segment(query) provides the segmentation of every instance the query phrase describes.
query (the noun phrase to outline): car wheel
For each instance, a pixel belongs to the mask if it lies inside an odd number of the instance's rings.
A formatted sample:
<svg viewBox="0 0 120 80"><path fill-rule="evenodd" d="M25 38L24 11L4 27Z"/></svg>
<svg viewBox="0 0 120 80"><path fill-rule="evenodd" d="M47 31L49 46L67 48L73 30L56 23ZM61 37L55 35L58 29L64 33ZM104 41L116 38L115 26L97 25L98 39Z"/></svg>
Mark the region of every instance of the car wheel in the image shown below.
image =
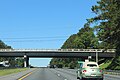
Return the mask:
<svg viewBox="0 0 120 80"><path fill-rule="evenodd" d="M103 78L102 78L98 80L103 80Z"/></svg>
<svg viewBox="0 0 120 80"><path fill-rule="evenodd" d="M81 80L88 80L85 78L81 78Z"/></svg>
<svg viewBox="0 0 120 80"><path fill-rule="evenodd" d="M77 79L80 79L78 76Z"/></svg>
<svg viewBox="0 0 120 80"><path fill-rule="evenodd" d="M103 78L98 78L100 79L96 79L99 80L103 80Z"/></svg>

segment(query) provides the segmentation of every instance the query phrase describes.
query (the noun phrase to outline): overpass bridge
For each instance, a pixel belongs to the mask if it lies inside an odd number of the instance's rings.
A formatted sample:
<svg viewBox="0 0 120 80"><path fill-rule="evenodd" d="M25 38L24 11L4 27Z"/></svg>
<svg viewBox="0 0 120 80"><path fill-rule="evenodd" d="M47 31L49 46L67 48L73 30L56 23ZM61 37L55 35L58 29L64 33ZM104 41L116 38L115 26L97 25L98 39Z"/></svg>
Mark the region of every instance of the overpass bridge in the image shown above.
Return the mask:
<svg viewBox="0 0 120 80"><path fill-rule="evenodd" d="M89 56L96 57L96 62L98 62L98 57L100 57L111 58L115 56L115 51L117 50L113 49L106 49L108 50L100 49L0 49L0 57L24 57L24 65L26 68L29 64L29 57L47 57L51 58L49 57L55 58L53 57L57 58L61 57L59 58L74 58L87 57Z"/></svg>

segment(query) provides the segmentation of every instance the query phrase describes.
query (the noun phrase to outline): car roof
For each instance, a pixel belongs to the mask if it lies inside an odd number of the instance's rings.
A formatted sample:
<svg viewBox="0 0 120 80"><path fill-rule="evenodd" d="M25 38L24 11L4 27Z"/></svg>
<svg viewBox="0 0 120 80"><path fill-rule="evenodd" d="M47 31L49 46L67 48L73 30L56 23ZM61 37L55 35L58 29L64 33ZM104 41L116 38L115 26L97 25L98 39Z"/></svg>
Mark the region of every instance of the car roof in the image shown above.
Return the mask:
<svg viewBox="0 0 120 80"><path fill-rule="evenodd" d="M86 65L89 64L94 64L98 66L94 67L95 68L99 68L98 64L95 62L84 62L83 64L83 68L87 68L90 67Z"/></svg>
<svg viewBox="0 0 120 80"><path fill-rule="evenodd" d="M84 61L78 61L79 65L81 63L84 63Z"/></svg>

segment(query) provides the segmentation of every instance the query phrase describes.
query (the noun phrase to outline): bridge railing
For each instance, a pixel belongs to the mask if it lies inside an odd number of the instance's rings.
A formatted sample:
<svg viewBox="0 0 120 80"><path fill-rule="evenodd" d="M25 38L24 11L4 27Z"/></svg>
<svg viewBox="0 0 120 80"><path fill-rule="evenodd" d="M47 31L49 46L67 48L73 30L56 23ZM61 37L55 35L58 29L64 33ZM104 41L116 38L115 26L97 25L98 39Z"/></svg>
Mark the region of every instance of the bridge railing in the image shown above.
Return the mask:
<svg viewBox="0 0 120 80"><path fill-rule="evenodd" d="M113 53L117 50L115 49L106 49L108 50L102 49L0 49L0 52L15 51L53 51L66 52L113 52Z"/></svg>
<svg viewBox="0 0 120 80"><path fill-rule="evenodd" d="M3 51L58 51L58 49L0 49L1 53Z"/></svg>
<svg viewBox="0 0 120 80"><path fill-rule="evenodd" d="M115 52L117 50L115 49L106 49L108 50L100 49L59 49L59 51L71 51L75 52L73 51L84 52Z"/></svg>

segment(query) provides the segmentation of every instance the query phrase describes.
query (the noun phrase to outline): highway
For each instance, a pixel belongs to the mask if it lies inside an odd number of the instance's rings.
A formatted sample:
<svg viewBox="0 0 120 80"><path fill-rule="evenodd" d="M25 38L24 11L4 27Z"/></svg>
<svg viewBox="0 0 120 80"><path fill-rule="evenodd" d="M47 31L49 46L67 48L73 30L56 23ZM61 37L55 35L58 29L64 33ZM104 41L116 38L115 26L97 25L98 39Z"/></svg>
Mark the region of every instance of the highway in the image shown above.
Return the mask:
<svg viewBox="0 0 120 80"><path fill-rule="evenodd" d="M43 68L39 68L35 70L29 74L18 80L79 80L77 79L76 78L76 70L68 69L59 69L55 68L57 69ZM118 75L117 77L113 75L109 75L105 74L104 76L104 80L120 80L120 78Z"/></svg>

